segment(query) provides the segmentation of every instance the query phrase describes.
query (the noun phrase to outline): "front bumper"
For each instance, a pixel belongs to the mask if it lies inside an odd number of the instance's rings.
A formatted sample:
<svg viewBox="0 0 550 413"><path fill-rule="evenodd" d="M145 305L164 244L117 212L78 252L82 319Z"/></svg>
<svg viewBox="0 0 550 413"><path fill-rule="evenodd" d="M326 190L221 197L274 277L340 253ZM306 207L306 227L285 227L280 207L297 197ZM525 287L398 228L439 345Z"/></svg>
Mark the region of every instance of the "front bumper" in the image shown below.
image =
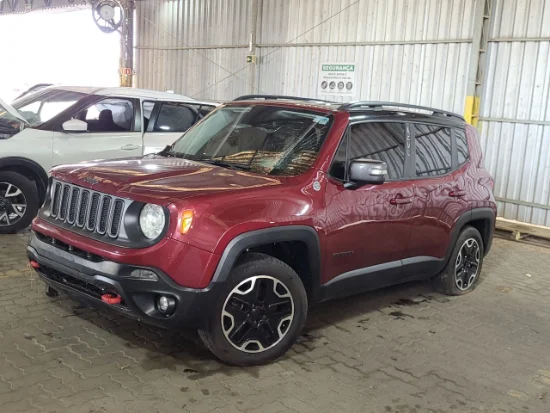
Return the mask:
<svg viewBox="0 0 550 413"><path fill-rule="evenodd" d="M93 308L113 310L123 315L151 324L166 328L200 328L206 325L209 312L217 295L217 284L213 283L206 289L194 289L182 287L174 283L168 276L158 269L134 266L101 259L78 250L72 250L65 244L52 244L51 239L32 231L27 253L29 259L38 263L37 273L46 284ZM175 311L169 316L164 315L157 309L156 300L159 295L165 295L173 298L176 304ZM159 281L128 279L129 274L136 269L145 269L155 272ZM107 293L116 293L123 299L120 304L106 304L100 297Z"/></svg>

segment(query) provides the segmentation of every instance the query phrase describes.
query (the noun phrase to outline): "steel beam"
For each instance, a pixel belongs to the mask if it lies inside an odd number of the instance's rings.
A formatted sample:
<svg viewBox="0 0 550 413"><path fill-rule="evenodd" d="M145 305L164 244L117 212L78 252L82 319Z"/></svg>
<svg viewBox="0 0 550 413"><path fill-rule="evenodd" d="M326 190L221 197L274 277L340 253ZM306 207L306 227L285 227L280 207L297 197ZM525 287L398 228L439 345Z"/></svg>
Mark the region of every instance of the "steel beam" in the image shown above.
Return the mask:
<svg viewBox="0 0 550 413"><path fill-rule="evenodd" d="M474 29L470 59L467 87L467 93L464 112L464 116L467 122L476 127L478 126L482 88L482 83L484 79L486 62L486 52L489 39L490 21L493 12L492 5L494 0L480 0L476 2L476 7L474 17Z"/></svg>

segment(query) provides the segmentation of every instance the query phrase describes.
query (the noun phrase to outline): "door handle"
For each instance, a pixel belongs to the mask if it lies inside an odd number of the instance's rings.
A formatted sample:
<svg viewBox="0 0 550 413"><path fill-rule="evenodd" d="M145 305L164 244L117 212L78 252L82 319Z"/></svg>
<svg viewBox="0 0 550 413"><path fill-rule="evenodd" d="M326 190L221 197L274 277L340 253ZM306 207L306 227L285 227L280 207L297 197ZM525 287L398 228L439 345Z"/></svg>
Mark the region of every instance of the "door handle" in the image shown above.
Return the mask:
<svg viewBox="0 0 550 413"><path fill-rule="evenodd" d="M449 192L449 196L457 198L462 197L466 195L466 191L464 190L453 190Z"/></svg>
<svg viewBox="0 0 550 413"><path fill-rule="evenodd" d="M127 151L136 150L140 148L140 146L131 144L128 144L123 146L119 149Z"/></svg>
<svg viewBox="0 0 550 413"><path fill-rule="evenodd" d="M412 203L412 198L406 198L399 195L394 198L390 200L390 204L393 205L402 205Z"/></svg>

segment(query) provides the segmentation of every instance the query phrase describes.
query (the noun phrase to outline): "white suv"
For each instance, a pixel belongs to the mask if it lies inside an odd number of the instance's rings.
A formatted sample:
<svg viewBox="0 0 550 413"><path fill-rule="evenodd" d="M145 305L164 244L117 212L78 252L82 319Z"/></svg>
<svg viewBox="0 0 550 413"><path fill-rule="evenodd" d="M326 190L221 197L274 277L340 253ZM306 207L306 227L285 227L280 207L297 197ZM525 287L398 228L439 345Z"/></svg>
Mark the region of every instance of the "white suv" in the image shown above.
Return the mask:
<svg viewBox="0 0 550 413"><path fill-rule="evenodd" d="M177 94L127 88L50 87L18 99L11 106L0 100L0 234L12 233L28 226L44 200L48 177L47 172L55 165L100 159L108 159L137 156L158 152L175 141L182 133L216 107L219 103L198 101Z"/></svg>

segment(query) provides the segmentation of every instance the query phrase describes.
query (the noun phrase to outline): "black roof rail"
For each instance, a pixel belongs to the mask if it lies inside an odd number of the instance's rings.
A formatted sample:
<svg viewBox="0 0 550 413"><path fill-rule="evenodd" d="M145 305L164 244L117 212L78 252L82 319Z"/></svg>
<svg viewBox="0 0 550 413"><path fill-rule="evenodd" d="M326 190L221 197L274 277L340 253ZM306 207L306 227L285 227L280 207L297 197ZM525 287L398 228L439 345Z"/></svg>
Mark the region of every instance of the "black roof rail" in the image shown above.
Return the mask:
<svg viewBox="0 0 550 413"><path fill-rule="evenodd" d="M326 103L337 104L338 102L324 100L311 98L299 97L294 96L274 95L244 95L238 97L234 99L234 101L253 100L261 99L268 100L291 100L302 101L313 102Z"/></svg>
<svg viewBox="0 0 550 413"><path fill-rule="evenodd" d="M464 117L458 114L434 108L416 105L393 102L360 101L355 102L350 102L346 103L339 107L340 110L350 110L373 109L387 107L391 107L423 110L432 112L433 115L453 117L464 121Z"/></svg>

